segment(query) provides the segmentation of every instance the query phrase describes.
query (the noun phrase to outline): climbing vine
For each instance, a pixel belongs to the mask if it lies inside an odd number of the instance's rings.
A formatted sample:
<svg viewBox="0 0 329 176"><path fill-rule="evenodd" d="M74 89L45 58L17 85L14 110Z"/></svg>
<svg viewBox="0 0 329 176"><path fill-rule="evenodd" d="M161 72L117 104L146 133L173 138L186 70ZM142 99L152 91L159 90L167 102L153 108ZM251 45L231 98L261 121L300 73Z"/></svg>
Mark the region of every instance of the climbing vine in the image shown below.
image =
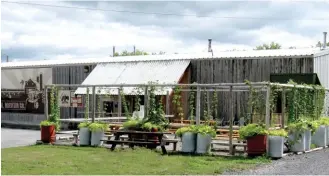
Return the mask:
<svg viewBox="0 0 329 176"><path fill-rule="evenodd" d="M125 96L123 91L123 87L122 89L121 87L119 92L120 92L122 106L123 106L124 113L126 118L129 119L131 118L128 105L126 101Z"/></svg>
<svg viewBox="0 0 329 176"><path fill-rule="evenodd" d="M253 121L252 120L254 115L260 115L261 118L264 115L264 114L266 106L265 107L264 99L264 95L253 87L250 81L246 80L245 81L246 85L250 86L249 87L249 96L247 105L248 107L248 112L250 115L249 120ZM259 122L264 122L264 120L265 119L262 118L258 119Z"/></svg>
<svg viewBox="0 0 329 176"><path fill-rule="evenodd" d="M175 106L175 114L181 119L181 123L183 123L184 117L182 105L182 101L181 90L180 86L176 86L174 89L174 93L173 97L172 102Z"/></svg>
<svg viewBox="0 0 329 176"><path fill-rule="evenodd" d="M101 95L101 91L99 88L97 92L98 93L97 98L98 96L97 101L97 109L98 115L96 116L100 117L102 113L101 108L101 98L99 97L101 97L100 93Z"/></svg>
<svg viewBox="0 0 329 176"><path fill-rule="evenodd" d="M60 116L60 108L58 104L58 99L59 91L57 87L53 86L51 87L50 98L50 110L49 121L54 123L56 127L56 131L58 131L60 128L59 118Z"/></svg>
<svg viewBox="0 0 329 176"><path fill-rule="evenodd" d="M88 87L86 90L85 104L84 117L86 119L90 118L89 117L89 95L90 91Z"/></svg>
<svg viewBox="0 0 329 176"><path fill-rule="evenodd" d="M191 121L195 119L194 113L195 109L195 89L196 88L192 87L190 92L189 99L189 115L190 113L189 117L189 121L190 119Z"/></svg>
<svg viewBox="0 0 329 176"><path fill-rule="evenodd" d="M135 88L136 93L135 98L135 111L139 111L140 109L140 100L141 102L140 96L142 93L142 91L140 87L136 87L138 88Z"/></svg>
<svg viewBox="0 0 329 176"><path fill-rule="evenodd" d="M216 89L215 90L213 94L212 103L213 117L217 118L218 116L218 95Z"/></svg>

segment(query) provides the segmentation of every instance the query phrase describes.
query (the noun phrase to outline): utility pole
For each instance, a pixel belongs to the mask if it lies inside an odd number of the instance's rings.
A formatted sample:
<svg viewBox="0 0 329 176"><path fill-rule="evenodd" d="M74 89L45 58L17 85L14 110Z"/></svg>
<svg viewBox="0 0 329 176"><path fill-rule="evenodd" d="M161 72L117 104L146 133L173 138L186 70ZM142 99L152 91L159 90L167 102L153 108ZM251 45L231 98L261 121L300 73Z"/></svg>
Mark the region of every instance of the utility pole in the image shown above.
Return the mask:
<svg viewBox="0 0 329 176"><path fill-rule="evenodd" d="M134 46L133 50L133 54L136 55L136 47Z"/></svg>
<svg viewBox="0 0 329 176"><path fill-rule="evenodd" d="M9 62L9 57L10 56L6 55L6 62Z"/></svg>

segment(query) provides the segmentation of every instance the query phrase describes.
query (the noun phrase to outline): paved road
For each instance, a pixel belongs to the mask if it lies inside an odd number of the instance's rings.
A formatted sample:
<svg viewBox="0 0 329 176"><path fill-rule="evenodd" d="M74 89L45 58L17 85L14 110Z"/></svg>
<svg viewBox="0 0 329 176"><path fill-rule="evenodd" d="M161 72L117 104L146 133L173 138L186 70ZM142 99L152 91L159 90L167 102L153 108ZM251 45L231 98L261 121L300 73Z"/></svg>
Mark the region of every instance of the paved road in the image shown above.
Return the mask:
<svg viewBox="0 0 329 176"><path fill-rule="evenodd" d="M273 161L270 165L260 166L254 170L244 171L237 173L227 173L225 174L244 175L329 175L329 147L328 149L311 152L306 154L289 156L279 160Z"/></svg>
<svg viewBox="0 0 329 176"><path fill-rule="evenodd" d="M5 148L22 146L26 146L31 145L36 143L36 140L40 140L40 130L35 130L19 129L1 128L1 148ZM55 135L58 136L64 136L62 135Z"/></svg>

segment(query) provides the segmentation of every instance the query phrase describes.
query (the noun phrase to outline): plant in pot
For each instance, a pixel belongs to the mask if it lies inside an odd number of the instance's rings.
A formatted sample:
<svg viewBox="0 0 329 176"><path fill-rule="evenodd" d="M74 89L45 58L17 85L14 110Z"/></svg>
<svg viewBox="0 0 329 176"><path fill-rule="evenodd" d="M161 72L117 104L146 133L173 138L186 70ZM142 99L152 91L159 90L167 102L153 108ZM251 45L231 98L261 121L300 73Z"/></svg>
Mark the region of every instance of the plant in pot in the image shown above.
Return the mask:
<svg viewBox="0 0 329 176"><path fill-rule="evenodd" d="M93 122L95 123L91 123L88 127L91 132L91 146L100 146L102 143L102 141L101 141L104 135L105 130L108 128L108 124L101 122Z"/></svg>
<svg viewBox="0 0 329 176"><path fill-rule="evenodd" d="M322 121L324 120L320 119L314 122L317 126L319 128L317 128L312 136L312 144L313 144L318 147L325 147L327 144L327 126L329 122L327 124L327 121Z"/></svg>
<svg viewBox="0 0 329 176"><path fill-rule="evenodd" d="M305 133L305 150L307 151L311 149L312 139L312 137L317 130L318 130L319 126L318 121L308 120L301 120L304 121L306 123L307 127L307 129Z"/></svg>
<svg viewBox="0 0 329 176"><path fill-rule="evenodd" d="M268 131L269 143L269 152L268 152L270 157L275 158L279 158L283 157L283 153L284 151L283 146L284 148L284 143L285 139L288 135L287 131L286 131L283 129L280 129L276 130L270 130Z"/></svg>
<svg viewBox="0 0 329 176"><path fill-rule="evenodd" d="M321 117L319 120L319 124L322 125L324 125L326 128L326 146L328 146L329 144L329 117Z"/></svg>
<svg viewBox="0 0 329 176"><path fill-rule="evenodd" d="M50 96L50 112L49 119L45 120L40 123L41 133L41 141L44 143L51 143L51 144L55 143L56 139L56 131L59 131L60 127L59 122L58 122L60 110L59 108L57 99L58 95L58 90L56 87L52 87L51 89Z"/></svg>
<svg viewBox="0 0 329 176"><path fill-rule="evenodd" d="M87 88L86 91L87 91L86 94L85 102L84 117L85 121L80 123L78 126L79 130L79 145L82 146L89 146L90 144L90 135L91 137L90 131L88 127L89 127L90 123L88 120L89 116L89 88Z"/></svg>
<svg viewBox="0 0 329 176"><path fill-rule="evenodd" d="M297 122L289 124L287 127L288 135L288 147L290 151L295 152L302 152L306 150L305 144L306 142L306 132L308 129L307 125L305 121L297 121Z"/></svg>
<svg viewBox="0 0 329 176"><path fill-rule="evenodd" d="M216 136L216 131L214 127L213 126L205 125L198 125L197 128L196 153L200 154L204 154L210 152L210 149L212 138Z"/></svg>
<svg viewBox="0 0 329 176"><path fill-rule="evenodd" d="M240 138L246 140L247 142L247 154L250 156L256 156L263 155L265 152L266 154L266 144L268 131L266 130L265 125L261 124L247 124L249 125L240 128L239 133Z"/></svg>
<svg viewBox="0 0 329 176"><path fill-rule="evenodd" d="M181 151L185 153L194 153L196 149L197 131L197 129L195 125L189 125L191 126L183 127L179 128L176 132L176 136L180 137L182 142L182 147Z"/></svg>

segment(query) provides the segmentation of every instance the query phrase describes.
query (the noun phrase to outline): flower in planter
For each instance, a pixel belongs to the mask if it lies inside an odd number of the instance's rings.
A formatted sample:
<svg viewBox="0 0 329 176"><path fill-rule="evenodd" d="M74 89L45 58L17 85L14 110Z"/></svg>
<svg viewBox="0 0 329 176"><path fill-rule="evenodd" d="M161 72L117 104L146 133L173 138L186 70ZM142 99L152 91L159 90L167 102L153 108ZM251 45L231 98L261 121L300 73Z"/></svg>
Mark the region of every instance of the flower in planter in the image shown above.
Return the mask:
<svg viewBox="0 0 329 176"><path fill-rule="evenodd" d="M264 125L260 124L248 124L248 125L241 128L240 127L239 134L240 138L243 139L247 139L251 137L253 137L259 135L267 135L268 133L268 131L266 130Z"/></svg>
<svg viewBox="0 0 329 176"><path fill-rule="evenodd" d="M197 133L197 129L195 125L191 125L187 127L182 127L177 130L176 131L176 136L181 137L183 136L183 134L188 132Z"/></svg>
<svg viewBox="0 0 329 176"><path fill-rule="evenodd" d="M95 123L90 123L89 127L88 125L89 130L93 132L100 131L104 131L108 128L108 124L100 122L93 122Z"/></svg>
<svg viewBox="0 0 329 176"><path fill-rule="evenodd" d="M274 130L269 130L268 133L270 136L276 136L287 137L288 136L288 132L286 130L282 129L278 129Z"/></svg>

